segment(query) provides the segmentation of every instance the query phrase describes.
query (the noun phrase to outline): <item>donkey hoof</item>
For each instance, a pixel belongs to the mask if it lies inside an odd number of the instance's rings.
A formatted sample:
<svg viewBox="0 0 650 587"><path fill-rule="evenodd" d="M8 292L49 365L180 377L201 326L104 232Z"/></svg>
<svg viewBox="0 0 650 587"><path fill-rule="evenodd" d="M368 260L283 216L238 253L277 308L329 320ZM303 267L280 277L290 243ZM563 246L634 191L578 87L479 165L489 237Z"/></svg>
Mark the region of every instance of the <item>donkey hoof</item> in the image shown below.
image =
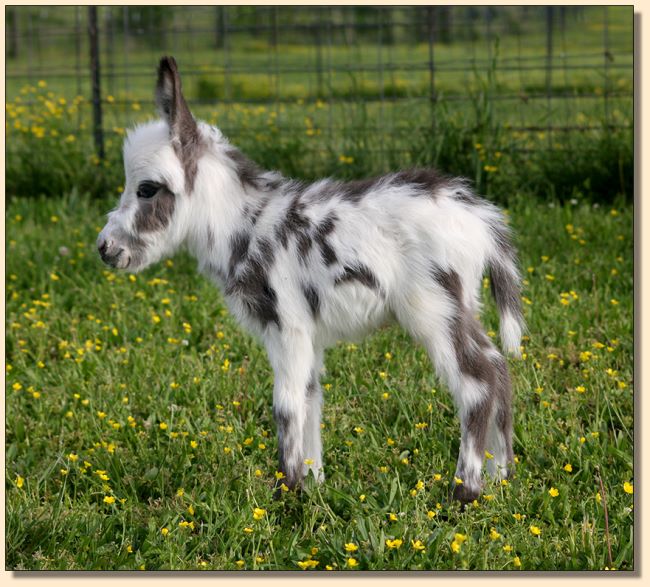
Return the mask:
<svg viewBox="0 0 650 587"><path fill-rule="evenodd" d="M480 494L480 489L474 489L461 484L462 485L456 485L453 489L453 499L460 502L463 507L472 502L478 498Z"/></svg>

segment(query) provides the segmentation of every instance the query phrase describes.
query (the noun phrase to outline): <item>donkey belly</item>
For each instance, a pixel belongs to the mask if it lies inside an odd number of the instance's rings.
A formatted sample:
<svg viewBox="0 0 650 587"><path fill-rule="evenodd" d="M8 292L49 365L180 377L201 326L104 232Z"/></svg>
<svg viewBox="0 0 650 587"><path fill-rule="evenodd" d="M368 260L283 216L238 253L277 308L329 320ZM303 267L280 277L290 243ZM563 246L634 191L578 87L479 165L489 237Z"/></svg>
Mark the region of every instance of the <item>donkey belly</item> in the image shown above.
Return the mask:
<svg viewBox="0 0 650 587"><path fill-rule="evenodd" d="M322 302L317 325L318 339L325 346L330 346L341 340L357 341L389 321L391 315L384 294L375 290L356 283L352 283L337 286L329 293Z"/></svg>

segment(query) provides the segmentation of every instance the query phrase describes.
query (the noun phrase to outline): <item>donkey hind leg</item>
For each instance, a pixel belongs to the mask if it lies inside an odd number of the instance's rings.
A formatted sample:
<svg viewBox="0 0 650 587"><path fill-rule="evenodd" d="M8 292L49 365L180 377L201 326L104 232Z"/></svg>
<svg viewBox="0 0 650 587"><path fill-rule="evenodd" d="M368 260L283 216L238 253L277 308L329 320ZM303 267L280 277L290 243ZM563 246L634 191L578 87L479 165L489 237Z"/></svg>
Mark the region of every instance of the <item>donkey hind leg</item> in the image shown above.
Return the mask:
<svg viewBox="0 0 650 587"><path fill-rule="evenodd" d="M490 422L493 418L493 413L495 401L494 392L494 375L489 372L490 361L485 360L484 367L488 368L483 378L479 379L461 371L456 374L457 381L449 380L448 384L458 406L460 422L461 434L459 453L454 479L452 483L454 498L464 503L471 502L479 496L482 488L481 471L487 444Z"/></svg>
<svg viewBox="0 0 650 587"><path fill-rule="evenodd" d="M501 479L507 477L513 461L512 438L511 397L510 381L505 359L485 334L478 320L466 311L456 322L459 327L453 337L456 342L455 353L460 377L455 382L453 373L448 383L458 405L461 424L461 443L454 485L454 497L463 502L474 501L481 491L481 464L487 455L487 469L491 476Z"/></svg>
<svg viewBox="0 0 650 587"><path fill-rule="evenodd" d="M498 479L505 479L511 476L513 472L514 456L512 444L512 420L511 407L512 397L511 384L506 362L503 356L495 351L492 360L496 370L496 377L495 404L488 432L487 450L493 457L487 461L487 470L491 477Z"/></svg>
<svg viewBox="0 0 650 587"><path fill-rule="evenodd" d="M322 454L321 427L322 392L320 384L320 375L323 364L323 351L318 349L315 353L315 358L306 395L306 416L304 428L303 457L304 455L303 478L312 472L316 481L320 483L324 481Z"/></svg>
<svg viewBox="0 0 650 587"><path fill-rule="evenodd" d="M423 343L433 363L437 373L450 390L458 409L461 427L461 437L459 455L453 484L453 496L462 502L470 502L477 498L482 488L481 474L489 427L496 402L497 369L492 358L498 353L476 319L462 306L461 295L450 301L454 303L440 304L429 290L417 296L417 312L413 313L413 304L409 312L397 317L399 321L418 339Z"/></svg>

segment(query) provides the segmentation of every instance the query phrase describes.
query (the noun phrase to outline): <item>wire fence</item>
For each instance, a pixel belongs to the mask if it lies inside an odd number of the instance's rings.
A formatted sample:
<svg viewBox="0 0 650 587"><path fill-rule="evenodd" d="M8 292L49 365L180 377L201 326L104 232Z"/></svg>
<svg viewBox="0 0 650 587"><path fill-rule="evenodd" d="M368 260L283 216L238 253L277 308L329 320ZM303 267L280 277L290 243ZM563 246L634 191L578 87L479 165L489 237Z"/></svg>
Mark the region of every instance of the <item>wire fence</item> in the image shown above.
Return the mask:
<svg viewBox="0 0 650 587"><path fill-rule="evenodd" d="M92 136L99 156L103 156L106 137L152 111L156 64L162 54L173 54L179 63L186 96L195 113L217 123L233 140L268 133L270 116L279 136L314 135L314 150L343 132L364 134L367 148L385 153L408 149L413 120L434 126L441 113L473 123L488 110L488 123L512 133L543 133L551 147L568 134L633 127L633 7L514 6L510 7L432 6L407 7L115 6L89 7L6 7L6 79L8 100L23 93L26 106L31 106L26 88L45 80L53 94L81 97L77 132Z"/></svg>

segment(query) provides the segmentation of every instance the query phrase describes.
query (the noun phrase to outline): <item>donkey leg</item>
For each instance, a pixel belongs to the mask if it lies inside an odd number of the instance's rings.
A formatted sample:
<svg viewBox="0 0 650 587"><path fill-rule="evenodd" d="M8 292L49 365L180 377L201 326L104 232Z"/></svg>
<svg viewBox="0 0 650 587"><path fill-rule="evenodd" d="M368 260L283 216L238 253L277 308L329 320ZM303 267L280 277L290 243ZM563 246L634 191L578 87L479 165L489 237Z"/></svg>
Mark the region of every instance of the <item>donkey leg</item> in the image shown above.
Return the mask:
<svg viewBox="0 0 650 587"><path fill-rule="evenodd" d="M453 497L465 503L472 501L479 496L482 486L481 475L489 425L493 412L495 401L497 370L491 359L495 349L478 322L466 308L463 302L462 288L457 274L451 272L443 275L436 273L436 280L440 282L440 288L419 288L410 292L408 303L401 305L404 309L397 318L425 346L438 374L449 389L457 406L461 425L460 449L453 485Z"/></svg>
<svg viewBox="0 0 650 587"><path fill-rule="evenodd" d="M512 444L512 420L511 407L512 397L511 384L506 362L503 356L496 351L492 358L496 370L495 395L495 404L488 432L487 450L493 455L493 459L488 459L487 464L488 473L495 479L505 479L511 475L514 462L514 456Z"/></svg>
<svg viewBox="0 0 650 587"><path fill-rule="evenodd" d="M488 430L494 407L494 369L488 359L480 349L471 346L460 353L447 341L438 340L425 343L439 375L450 391L458 410L461 436L458 460L452 484L453 497L463 503L471 502L479 496L482 488L482 467L485 453ZM474 365L470 368L466 362L465 352L476 352Z"/></svg>
<svg viewBox="0 0 650 587"><path fill-rule="evenodd" d="M454 350L458 372L451 377L450 387L458 406L461 426L461 438L459 456L453 486L453 496L464 503L472 501L478 497L482 488L481 473L491 424L494 420L495 408L499 402L498 372L495 363L495 357L501 357L485 334L479 322L467 311L460 309L453 323L453 331Z"/></svg>
<svg viewBox="0 0 650 587"><path fill-rule="evenodd" d="M314 354L311 338L305 333L294 331L279 333L266 341L269 358L274 371L273 412L277 429L279 456L279 470L283 475L281 482L291 489L301 485L303 475L304 453L304 437L307 407L307 392L312 374Z"/></svg>
<svg viewBox="0 0 650 587"><path fill-rule="evenodd" d="M461 425L461 437L459 453L456 470L452 484L454 498L465 504L478 498L482 488L481 472L486 448L487 435L489 423L492 418L492 413L494 401L490 387L482 383L474 381L465 381L460 392L465 395L470 388L474 397L459 407L459 413Z"/></svg>

